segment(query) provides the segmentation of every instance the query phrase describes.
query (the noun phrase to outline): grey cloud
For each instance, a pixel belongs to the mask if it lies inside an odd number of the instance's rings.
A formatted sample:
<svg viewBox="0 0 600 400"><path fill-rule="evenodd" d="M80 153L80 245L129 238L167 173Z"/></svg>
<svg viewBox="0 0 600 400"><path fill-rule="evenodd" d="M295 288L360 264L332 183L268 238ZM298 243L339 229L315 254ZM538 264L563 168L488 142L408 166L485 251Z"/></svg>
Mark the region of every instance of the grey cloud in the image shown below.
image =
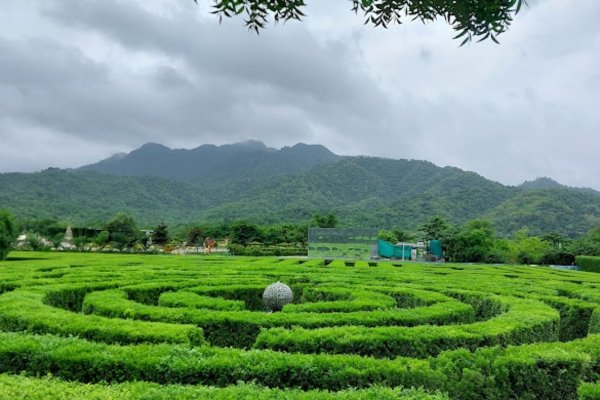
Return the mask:
<svg viewBox="0 0 600 400"><path fill-rule="evenodd" d="M161 66L155 71L155 75L156 83L159 89L166 89L164 90L184 88L193 83L189 79L172 67L168 66Z"/></svg>
<svg viewBox="0 0 600 400"><path fill-rule="evenodd" d="M17 85L24 88L30 88L45 86L60 86L65 82L82 81L92 79L98 81L106 79L106 68L88 59L76 49L64 47L48 40L40 39L27 40L19 39L8 40L0 37L0 78L0 82Z"/></svg>
<svg viewBox="0 0 600 400"><path fill-rule="evenodd" d="M61 89L40 85L40 92L27 99L28 106L18 111L23 118L102 143L112 143L118 139L128 145L140 144L148 140L195 144L209 141L256 137L281 145L305 138L318 136L320 131L341 132L349 136L373 129L371 119L382 120L391 106L388 99L364 71L360 59L342 42L318 43L302 24L258 37L238 27L217 26L194 17L193 8L179 11L172 17L155 15L132 2L108 1L92 1L82 2L52 1L45 4L43 15L53 24L67 28L72 35L95 33L118 45L124 56L140 56L156 60L141 71L130 71L127 59L106 60L102 67L108 71L101 81L94 73L78 67L94 63L69 46L68 40L55 44L56 52L65 54ZM35 60L15 60L29 68L36 68Z"/></svg>
<svg viewBox="0 0 600 400"><path fill-rule="evenodd" d="M41 143L78 143L77 148L93 162L98 155L132 148L149 141L185 147L255 138L277 147L301 141L321 143L340 153L423 159L476 171L487 177L512 184L539 176L551 176L563 183L600 188L599 161L594 149L600 147L600 115L595 108L600 98L600 27L596 22L600 14L600 1L582 0L576 4L559 0L531 1L498 46L492 43L473 44L460 48L445 23L410 23L385 30L363 27L361 16L353 16L344 2L312 2L306 22L269 28L259 36L247 32L239 19L218 25L212 16L200 16L192 1L173 2L168 14L149 11L146 3L129 0L49 0L42 2L12 3L10 10L0 10L0 19L18 10L25 23L28 12L35 24L12 25L13 32L0 32L0 137L10 137L15 154L33 144L19 141L17 135L27 132ZM12 154L13 165L28 164ZM64 158L55 156L47 158L52 164Z"/></svg>
<svg viewBox="0 0 600 400"><path fill-rule="evenodd" d="M354 112L369 106L363 95L365 90L370 89L375 97L378 89L361 70L353 67L361 61L354 59L348 47L340 42L320 46L302 25L288 26L275 32L265 32L260 36L253 35L238 27L216 26L194 18L191 10L181 10L173 18L160 17L142 9L131 2L107 1L95 1L79 3L74 7L71 3L59 2L47 13L62 22L101 32L128 48L144 51L154 51L182 59L191 65L199 73L222 76L232 85L248 82L273 86L296 96L314 98L322 102L336 102L342 99L350 105L356 104Z"/></svg>

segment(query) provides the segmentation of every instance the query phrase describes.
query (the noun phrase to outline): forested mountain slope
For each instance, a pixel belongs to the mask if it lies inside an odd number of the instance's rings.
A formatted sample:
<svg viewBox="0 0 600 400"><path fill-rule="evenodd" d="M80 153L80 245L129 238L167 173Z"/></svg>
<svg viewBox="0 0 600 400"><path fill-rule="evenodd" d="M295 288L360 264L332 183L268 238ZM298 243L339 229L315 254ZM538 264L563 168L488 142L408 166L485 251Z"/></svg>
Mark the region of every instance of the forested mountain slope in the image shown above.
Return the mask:
<svg viewBox="0 0 600 400"><path fill-rule="evenodd" d="M192 150L173 150L160 145L148 144L128 154L115 156L77 170L50 169L37 173L18 173L0 174L0 208L9 208L19 218L51 218L76 224L99 224L119 212L131 213L141 224L205 222L226 222L241 219L263 223L307 221L313 213L334 213L342 225L380 228L401 227L408 229L415 228L436 214L454 223L461 223L478 217L489 218L502 235L527 226L532 233L555 231L570 236L583 233L600 223L600 194L590 189L569 188L544 177L517 187L505 186L474 173L451 167L441 168L427 161L390 159L367 157L341 157L318 145L298 145L277 150L268 148L259 141L225 146L201 146Z"/></svg>

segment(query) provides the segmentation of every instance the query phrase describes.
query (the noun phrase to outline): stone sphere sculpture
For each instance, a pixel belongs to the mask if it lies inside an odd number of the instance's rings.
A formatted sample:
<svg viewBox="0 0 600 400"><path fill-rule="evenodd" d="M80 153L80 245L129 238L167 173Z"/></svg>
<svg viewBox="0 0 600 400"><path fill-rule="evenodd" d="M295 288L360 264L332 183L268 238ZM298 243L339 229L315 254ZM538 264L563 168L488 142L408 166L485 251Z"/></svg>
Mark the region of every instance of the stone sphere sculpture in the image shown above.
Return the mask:
<svg viewBox="0 0 600 400"><path fill-rule="evenodd" d="M263 301L267 309L271 311L281 311L284 305L292 302L293 298L293 293L290 287L280 282L278 282L268 286L265 290L263 294Z"/></svg>

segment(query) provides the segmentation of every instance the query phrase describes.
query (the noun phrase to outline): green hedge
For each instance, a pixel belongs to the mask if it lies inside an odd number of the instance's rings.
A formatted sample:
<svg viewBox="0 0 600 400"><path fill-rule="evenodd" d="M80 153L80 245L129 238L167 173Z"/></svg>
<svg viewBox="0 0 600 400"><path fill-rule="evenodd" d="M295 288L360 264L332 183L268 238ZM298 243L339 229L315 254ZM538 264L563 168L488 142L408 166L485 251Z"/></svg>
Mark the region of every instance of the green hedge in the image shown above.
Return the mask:
<svg viewBox="0 0 600 400"><path fill-rule="evenodd" d="M176 343L187 343L195 345L204 344L204 338L202 330L195 326L164 323L114 319L97 316L88 316L49 306L43 303L44 294L20 290L16 290L0 295L0 329L7 331L25 331L33 333L53 333L66 336L72 335L93 340L111 343L139 343L144 342L159 343L163 342Z"/></svg>
<svg viewBox="0 0 600 400"><path fill-rule="evenodd" d="M77 312L81 311L84 298L86 294L92 291L113 288L117 287L118 285L114 283L87 283L85 284L72 284L48 286L44 288L45 295L43 299L44 303L51 306L61 308L70 311Z"/></svg>
<svg viewBox="0 0 600 400"><path fill-rule="evenodd" d="M396 306L400 308L411 308L425 306L440 302L448 301L449 297L443 294L433 291L421 289L409 288L385 288L387 289L380 289L385 293L393 297L396 301Z"/></svg>
<svg viewBox="0 0 600 400"><path fill-rule="evenodd" d="M3 282L0 282L0 294L11 291L17 288L18 286L16 285Z"/></svg>
<svg viewBox="0 0 600 400"><path fill-rule="evenodd" d="M308 252L307 248L276 246L245 246L237 244L229 244L229 249L232 254L238 256L306 256Z"/></svg>
<svg viewBox="0 0 600 400"><path fill-rule="evenodd" d="M578 390L579 400L600 400L600 383L593 384L591 383L583 383Z"/></svg>
<svg viewBox="0 0 600 400"><path fill-rule="evenodd" d="M517 399L576 400L578 386L589 365L590 356L578 351L567 351L560 346L534 345L526 345L503 350L499 348L485 348L472 352L460 350L445 353L432 360L431 366L448 377L444 389L453 399L467 400L492 399L496 400Z"/></svg>
<svg viewBox="0 0 600 400"><path fill-rule="evenodd" d="M154 305L158 305L161 294L165 292L173 291L177 291L190 286L189 282L166 282L162 280L159 282L143 283L131 285L121 285L120 289L124 290L127 294L127 299L144 304Z"/></svg>
<svg viewBox="0 0 600 400"><path fill-rule="evenodd" d="M383 262L372 268L366 262L356 262L352 268L342 261L325 264L320 260L208 257L77 255L46 253L43 260L30 258L6 263L0 270L0 281L10 286L0 297L0 313L16 320L11 329L30 331L23 333L0 333L0 370L37 375L49 374L83 382L155 381L121 385L133 392L135 385L176 384L203 384L221 387L240 382L247 383L222 390L233 398L247 390L259 399L264 389L246 384L263 384L271 395L285 397L288 393L275 388L293 388L289 394L301 390L415 386L447 393L454 399L573 399L593 382L600 382L600 335L599 331L600 275L533 267L403 263L399 269ZM95 341L119 341L118 334L133 335L137 329L133 323L149 324L143 321L187 323L206 328L211 342L223 344L246 341L244 346L252 345L261 328L302 328L310 335L323 329L396 330L414 332L424 328L423 343L416 342L415 351L426 356L429 352L417 346L433 347L436 355L420 359L379 359L342 354L303 354L190 345L187 337L179 345L171 338L154 336L145 343L123 346ZM265 286L278 280L290 284L298 296L285 312L270 314L250 310L261 310L261 294ZM191 306L197 298L215 303L248 301L245 311L155 307L167 291L194 292L181 305ZM496 296L522 299L525 311L515 317L516 303L509 307ZM471 347L438 352L461 344L460 328L466 341L482 339ZM103 329L111 323L121 325L122 332L91 332L91 328ZM513 346L509 344L559 339L572 341ZM187 390L206 390L202 388L169 387L170 391L183 397ZM445 331L454 332L431 345L428 340ZM416 324L426 324L429 319L445 326L408 327ZM90 308L91 315L79 314L83 304ZM29 333L48 331L56 335L35 336ZM85 318L97 326L93 327L78 324ZM380 341L396 346L393 338ZM95 342L80 339L88 334ZM148 331L149 336L165 332Z"/></svg>
<svg viewBox="0 0 600 400"><path fill-rule="evenodd" d="M265 311L265 307L262 299L262 295L265 289L269 285L265 283L257 284L251 284L247 283L243 284L216 284L212 285L206 285L199 287L192 287L187 290L205 296L220 297L231 300L239 300L245 302L246 309L251 310L258 310Z"/></svg>
<svg viewBox="0 0 600 400"><path fill-rule="evenodd" d="M439 389L458 399L526 399L569 400L577 398L577 388L582 380L593 381L598 378L600 359L600 334L567 343L549 343L503 348L486 348L471 352L464 349L444 353L437 357L426 360L400 358L393 360L364 358L356 356L291 354L266 351L245 351L202 347L192 348L179 345L138 345L122 346L88 342L80 339L25 335L0 332L0 372L18 373L23 372L34 375L44 375L51 372L58 378L83 382L107 382L146 381L164 384L200 384L223 386L244 382L250 382L271 387L285 388L341 390L351 387L362 388L374 385L423 387L429 390Z"/></svg>
<svg viewBox="0 0 600 400"><path fill-rule="evenodd" d="M42 379L22 376L0 374L0 398L14 400L86 400L90 399L99 400L195 400L199 399L216 400L244 399L249 400L283 399L292 400L358 400L362 399L399 400L448 400L448 396L441 394L432 394L416 389L373 388L358 390L346 390L337 392L319 391L305 391L290 389L286 390L266 388L247 384L240 384L225 388L219 388L203 386L161 385L143 382L129 383L113 385L85 384L63 381L46 377Z"/></svg>
<svg viewBox="0 0 600 400"><path fill-rule="evenodd" d="M240 311L245 309L245 304L243 301L235 300L226 300L221 298L215 297L201 296L195 293L182 291L177 292L165 292L160 295L158 302L158 306L165 307L188 307L193 308L217 310Z"/></svg>
<svg viewBox="0 0 600 400"><path fill-rule="evenodd" d="M443 351L463 347L471 350L484 346L532 343L539 341L557 341L559 337L559 313L541 302L507 297L492 297L497 303L504 304L509 308L507 312L489 320L465 325L402 327L362 327L356 326L323 328L311 330L297 327L290 329L279 328L263 329L255 342L254 348L294 352L343 354L347 353L381 357L407 356L414 357L425 357L438 354Z"/></svg>
<svg viewBox="0 0 600 400"><path fill-rule="evenodd" d="M310 287L303 290L303 303L285 305L283 311L286 312L341 312L364 311L387 309L395 307L397 303L393 297L382 293L357 289L313 288ZM337 300L328 300L333 298Z"/></svg>
<svg viewBox="0 0 600 400"><path fill-rule="evenodd" d="M423 290L408 288L373 287L357 284L352 286L336 283L335 286L322 285L304 288L300 304L292 304L284 306L284 311L291 312L348 312L362 310L366 311L371 310L395 308L412 308L426 306L441 302L449 302L451 298L439 293Z"/></svg>
<svg viewBox="0 0 600 400"><path fill-rule="evenodd" d="M407 359L385 361L355 356L345 356L290 354L267 351L244 351L235 349L159 344L146 344L123 346L91 342L79 339L28 335L0 332L0 372L18 373L22 371L33 375L43 375L49 372L62 379L84 382L122 382L142 380L164 384L200 384L223 386L252 381L268 387L341 390L351 387L363 388L375 385L435 388L443 377L430 369L426 361Z"/></svg>
<svg viewBox="0 0 600 400"><path fill-rule="evenodd" d="M582 271L593 272L600 273L600 257L586 256L577 256L575 261L577 266L578 265Z"/></svg>
<svg viewBox="0 0 600 400"><path fill-rule="evenodd" d="M540 300L558 310L560 314L560 325L559 340L566 341L584 337L589 333L595 333L591 331L592 318L596 304L583 302L584 301L562 297L540 296ZM598 317L600 325L600 314Z"/></svg>
<svg viewBox="0 0 600 400"><path fill-rule="evenodd" d="M347 325L378 326L400 325L413 326L424 324L443 324L474 321L474 314L472 306L454 301L450 301L413 309L394 309L378 311L360 311L345 313L313 313L309 312L295 313L282 312L270 314L262 312L238 311L207 311L184 308L166 308L146 305L133 302L127 299L127 295L117 289L88 293L83 304L83 313L95 314L113 318L127 318L176 323L190 323L200 326L204 331L205 337L211 344L221 346L252 347L262 328L300 326L310 328Z"/></svg>
<svg viewBox="0 0 600 400"><path fill-rule="evenodd" d="M597 307L593 312L589 321L589 328L588 333L591 334L595 334L600 333L600 307Z"/></svg>

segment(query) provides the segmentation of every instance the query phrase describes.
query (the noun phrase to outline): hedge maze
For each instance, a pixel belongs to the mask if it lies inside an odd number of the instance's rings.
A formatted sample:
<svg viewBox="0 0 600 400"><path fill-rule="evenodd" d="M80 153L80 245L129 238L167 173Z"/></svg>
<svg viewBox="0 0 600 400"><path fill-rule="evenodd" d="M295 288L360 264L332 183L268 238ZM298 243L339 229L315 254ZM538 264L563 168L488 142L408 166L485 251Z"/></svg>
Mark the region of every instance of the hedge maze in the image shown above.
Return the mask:
<svg viewBox="0 0 600 400"><path fill-rule="evenodd" d="M0 262L0 399L197 399L364 399L600 399L600 273L555 270L544 267L355 262L267 258L141 256L89 254L12 253L22 258ZM261 295L267 286L280 280L294 291L294 301L275 313L265 312Z"/></svg>

